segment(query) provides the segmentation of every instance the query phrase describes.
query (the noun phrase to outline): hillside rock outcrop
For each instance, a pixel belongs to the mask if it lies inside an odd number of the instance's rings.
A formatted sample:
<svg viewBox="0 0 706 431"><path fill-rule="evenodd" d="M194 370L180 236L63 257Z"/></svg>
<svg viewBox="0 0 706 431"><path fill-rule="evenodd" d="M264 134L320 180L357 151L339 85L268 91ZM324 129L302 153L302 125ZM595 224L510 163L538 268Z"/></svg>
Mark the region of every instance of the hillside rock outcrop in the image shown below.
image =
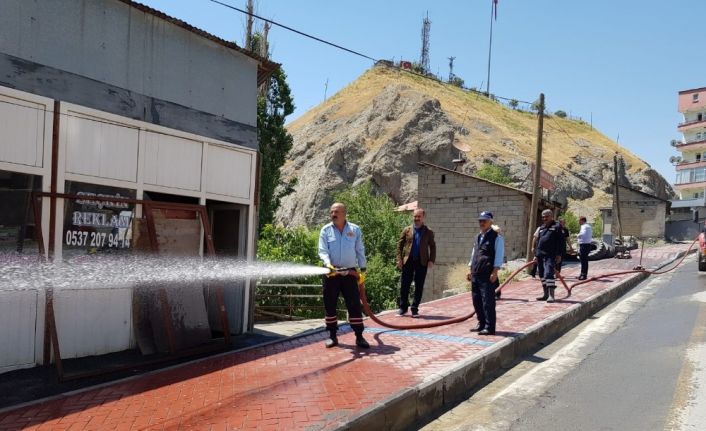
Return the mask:
<svg viewBox="0 0 706 431"><path fill-rule="evenodd" d="M422 161L453 169L452 160L461 157L467 161L459 169L471 175L486 162L507 168L514 187L531 190L531 161L534 157L536 133L536 114L512 109L478 95L394 69L375 67L321 105L312 109L287 127L295 140L282 173L284 181L297 180L293 193L283 198L276 216L277 222L287 225L315 225L326 221L333 193L347 186L369 181L378 192L384 193L400 204L416 200L418 162ZM556 189L552 198L590 217L596 216L600 207L610 206L613 180L613 155L619 153L625 162L619 168L619 181L623 184L663 198L673 197L673 191L667 181L640 159L585 123L553 117L545 121L544 168L555 176Z"/></svg>

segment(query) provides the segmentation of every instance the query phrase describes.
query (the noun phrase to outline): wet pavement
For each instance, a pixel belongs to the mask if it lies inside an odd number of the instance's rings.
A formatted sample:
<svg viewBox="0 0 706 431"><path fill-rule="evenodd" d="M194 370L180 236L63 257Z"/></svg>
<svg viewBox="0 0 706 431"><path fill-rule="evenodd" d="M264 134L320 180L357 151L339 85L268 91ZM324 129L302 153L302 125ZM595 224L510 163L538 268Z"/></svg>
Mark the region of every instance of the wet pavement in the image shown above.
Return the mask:
<svg viewBox="0 0 706 431"><path fill-rule="evenodd" d="M296 429L307 430L336 429L374 408L384 408L383 401L447 372L460 362L481 354L502 340L515 337L636 275L623 275L592 282L576 288L570 298L563 299L566 291L557 288L558 302L550 304L533 300L541 289L538 280L530 279L508 285L497 305L497 335L484 337L468 331L477 324L475 317L462 323L433 328L401 331L386 329L366 319L366 336L372 345L369 350L355 348L353 335L349 328L341 328L339 348L325 349L323 343L327 334L320 332L238 352L231 352L24 406L0 412L0 430L32 429L43 430L217 430L240 429L275 430ZM415 324L467 314L471 308L470 294L466 293L424 304L420 308L421 319L396 316L393 311L379 315L383 320L396 323ZM687 245L669 245L645 250L643 266L653 267L664 263L686 249ZM632 260L610 259L591 263L590 275L616 270L630 269L637 264L639 249ZM563 270L568 282L574 281L579 269L574 265Z"/></svg>

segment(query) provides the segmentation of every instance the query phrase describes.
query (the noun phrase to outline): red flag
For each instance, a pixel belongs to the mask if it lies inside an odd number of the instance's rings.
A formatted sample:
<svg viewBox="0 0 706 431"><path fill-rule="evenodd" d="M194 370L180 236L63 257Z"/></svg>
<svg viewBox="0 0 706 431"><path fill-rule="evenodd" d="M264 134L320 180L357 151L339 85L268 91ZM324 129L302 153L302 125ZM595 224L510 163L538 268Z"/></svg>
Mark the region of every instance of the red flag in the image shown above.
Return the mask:
<svg viewBox="0 0 706 431"><path fill-rule="evenodd" d="M497 8L498 0L493 0L494 18L496 21L497 19Z"/></svg>

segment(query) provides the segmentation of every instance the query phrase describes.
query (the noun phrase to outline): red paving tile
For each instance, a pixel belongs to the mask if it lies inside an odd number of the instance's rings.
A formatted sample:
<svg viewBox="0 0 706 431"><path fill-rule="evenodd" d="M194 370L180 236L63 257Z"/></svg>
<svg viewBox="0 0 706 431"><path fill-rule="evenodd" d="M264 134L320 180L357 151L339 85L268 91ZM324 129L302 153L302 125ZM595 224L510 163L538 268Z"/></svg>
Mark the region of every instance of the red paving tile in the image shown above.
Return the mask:
<svg viewBox="0 0 706 431"><path fill-rule="evenodd" d="M431 374L440 373L506 337L511 337L632 276L626 275L577 287L569 299L561 288L557 289L559 301L553 304L533 301L541 287L536 279L509 284L497 306L497 335L481 338L468 330L477 324L475 319L460 324L410 331L392 331L365 320L372 349L364 351L354 348L354 337L350 330L342 331L339 348L324 349L325 334L321 333L240 352L234 352L142 376L110 385L0 413L0 431L24 429L51 430L203 430L215 431L248 429L265 430L312 430L329 429L393 394L420 383ZM387 313L380 317L388 322L415 324L423 322L425 318L441 319L468 313L471 307L470 294L463 294L422 305L422 320ZM643 266L665 262L687 246L673 245L645 250ZM613 259L591 263L590 275L631 268L637 264L639 253L631 260ZM574 282L578 271L575 266L563 270L568 282Z"/></svg>

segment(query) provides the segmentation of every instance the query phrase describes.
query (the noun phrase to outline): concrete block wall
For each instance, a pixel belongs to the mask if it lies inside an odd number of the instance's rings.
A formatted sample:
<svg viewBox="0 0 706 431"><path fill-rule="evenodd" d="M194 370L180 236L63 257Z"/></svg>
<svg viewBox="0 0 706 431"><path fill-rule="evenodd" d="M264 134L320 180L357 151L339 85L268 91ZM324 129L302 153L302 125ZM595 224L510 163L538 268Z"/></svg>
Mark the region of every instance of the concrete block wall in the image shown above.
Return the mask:
<svg viewBox="0 0 706 431"><path fill-rule="evenodd" d="M620 194L620 221L622 229L622 235L627 236L662 238L665 236L666 210L666 202L633 190L621 187L619 192ZM618 232L618 226L617 221L611 225L612 234L617 236ZM617 212L614 204L613 210L614 220Z"/></svg>
<svg viewBox="0 0 706 431"><path fill-rule="evenodd" d="M426 224L434 230L437 246L437 260L435 268L427 279L425 290L425 299L435 299L441 297L445 289L457 287L448 285L449 272L458 264L467 264L476 236L479 231L477 217L480 212L486 210L493 212L496 224L500 225L504 231L507 261L524 256L526 249L528 219L531 197L521 191L475 178L471 176L450 171L427 165L421 165L419 171L418 205L426 210Z"/></svg>

